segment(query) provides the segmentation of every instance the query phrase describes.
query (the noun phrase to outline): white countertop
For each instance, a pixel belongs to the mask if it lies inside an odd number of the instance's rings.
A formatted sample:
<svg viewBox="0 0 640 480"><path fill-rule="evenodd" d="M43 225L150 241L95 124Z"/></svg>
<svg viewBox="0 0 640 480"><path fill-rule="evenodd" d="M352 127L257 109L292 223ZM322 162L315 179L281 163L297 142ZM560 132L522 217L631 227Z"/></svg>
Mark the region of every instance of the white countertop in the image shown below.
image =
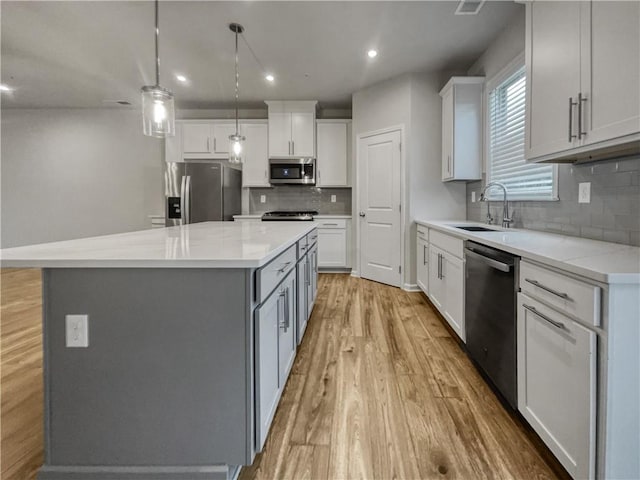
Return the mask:
<svg viewBox="0 0 640 480"><path fill-rule="evenodd" d="M444 232L462 239L475 241L537 262L561 269L597 281L610 284L640 284L640 248L631 246L522 229L501 229L495 226L466 221L426 221L416 220L418 224ZM455 226L478 225L497 230L490 232L472 232L455 228Z"/></svg>
<svg viewBox="0 0 640 480"><path fill-rule="evenodd" d="M152 229L134 232L4 249L0 250L0 263L2 267L73 268L257 268L267 263L316 227L314 223L308 222L206 222L182 226Z"/></svg>
<svg viewBox="0 0 640 480"><path fill-rule="evenodd" d="M351 219L352 215L343 214L345 215L337 214L317 214L319 215L314 215L314 219ZM244 219L260 219L262 216L262 214L247 214L245 215L234 215L233 218Z"/></svg>

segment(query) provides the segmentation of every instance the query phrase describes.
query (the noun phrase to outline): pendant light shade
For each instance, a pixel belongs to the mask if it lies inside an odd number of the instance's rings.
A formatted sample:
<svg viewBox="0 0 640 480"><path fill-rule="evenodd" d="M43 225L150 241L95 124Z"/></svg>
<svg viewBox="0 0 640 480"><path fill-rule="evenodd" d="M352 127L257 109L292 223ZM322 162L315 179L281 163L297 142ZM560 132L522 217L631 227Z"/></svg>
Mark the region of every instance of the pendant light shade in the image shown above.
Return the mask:
<svg viewBox="0 0 640 480"><path fill-rule="evenodd" d="M162 138L175 135L175 119L174 98L173 93L169 90L160 86L159 71L160 60L159 59L159 17L158 13L159 7L159 1L155 0L155 42L156 64L156 84L152 86L143 86L141 90L142 96L143 129L144 135Z"/></svg>
<svg viewBox="0 0 640 480"><path fill-rule="evenodd" d="M143 130L145 135L161 138L175 135L175 121L174 98L172 93L168 90L160 86L146 86L142 87Z"/></svg>
<svg viewBox="0 0 640 480"><path fill-rule="evenodd" d="M239 87L238 54L238 34L243 33L244 29L240 24L234 23L229 25L230 30L235 33L235 120L236 128L235 133L229 136L229 163L242 163L244 152L244 141L247 139L239 133L238 109Z"/></svg>

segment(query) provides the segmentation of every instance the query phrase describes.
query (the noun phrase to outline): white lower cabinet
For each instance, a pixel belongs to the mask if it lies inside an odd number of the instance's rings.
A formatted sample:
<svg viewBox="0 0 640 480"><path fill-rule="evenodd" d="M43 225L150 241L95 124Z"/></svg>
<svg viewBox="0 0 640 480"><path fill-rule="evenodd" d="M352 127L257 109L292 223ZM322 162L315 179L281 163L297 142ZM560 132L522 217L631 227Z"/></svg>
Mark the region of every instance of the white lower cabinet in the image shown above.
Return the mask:
<svg viewBox="0 0 640 480"><path fill-rule="evenodd" d="M429 286L429 249L428 240L425 238L426 232L419 229L416 244L417 248L416 253L416 264L417 286L426 294L430 293L429 292L428 284Z"/></svg>
<svg viewBox="0 0 640 480"><path fill-rule="evenodd" d="M319 250L319 264L323 267L345 267L347 262L346 247L346 229L319 229L319 242L321 246Z"/></svg>
<svg viewBox="0 0 640 480"><path fill-rule="evenodd" d="M517 344L518 358L518 407L521 413L574 479L595 479L596 387L596 333L520 292L518 296Z"/></svg>
<svg viewBox="0 0 640 480"><path fill-rule="evenodd" d="M314 220L318 225L318 266L322 268L348 268L350 265L349 252L350 230L349 225L351 220L343 218L323 218Z"/></svg>
<svg viewBox="0 0 640 480"><path fill-rule="evenodd" d="M432 302L462 341L466 340L464 318L464 261L448 252L430 243L429 247L428 272L428 295Z"/></svg>

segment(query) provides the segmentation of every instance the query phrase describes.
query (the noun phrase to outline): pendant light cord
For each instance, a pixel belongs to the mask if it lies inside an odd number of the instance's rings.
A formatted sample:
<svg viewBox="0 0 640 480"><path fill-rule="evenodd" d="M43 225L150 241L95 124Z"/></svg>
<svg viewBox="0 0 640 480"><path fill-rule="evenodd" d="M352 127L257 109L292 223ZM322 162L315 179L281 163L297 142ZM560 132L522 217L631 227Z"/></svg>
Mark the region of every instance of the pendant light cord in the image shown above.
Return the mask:
<svg viewBox="0 0 640 480"><path fill-rule="evenodd" d="M244 34L241 34L241 36L251 54L258 65L262 71L263 74L266 74L267 72L263 65L248 42Z"/></svg>
<svg viewBox="0 0 640 480"><path fill-rule="evenodd" d="M159 71L160 67L159 48L159 0L155 0L155 43L156 65L156 86L160 86L159 78L160 76Z"/></svg>
<svg viewBox="0 0 640 480"><path fill-rule="evenodd" d="M235 36L235 81L236 79L235 88L235 107L236 129L236 135L239 135L238 128L238 107L239 87L239 83L238 60L238 32L236 29Z"/></svg>

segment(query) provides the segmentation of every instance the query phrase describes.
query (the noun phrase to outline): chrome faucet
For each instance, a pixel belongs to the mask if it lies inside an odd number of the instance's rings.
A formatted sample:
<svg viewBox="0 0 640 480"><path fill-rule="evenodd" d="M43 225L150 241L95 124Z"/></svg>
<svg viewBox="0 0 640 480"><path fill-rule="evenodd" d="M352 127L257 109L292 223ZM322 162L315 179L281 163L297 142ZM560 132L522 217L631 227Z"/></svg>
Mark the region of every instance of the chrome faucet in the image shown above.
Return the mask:
<svg viewBox="0 0 640 480"><path fill-rule="evenodd" d="M502 228L509 228L511 223L513 223L513 218L509 217L509 205L507 197L508 192L506 186L499 182L489 182L483 189L480 196L480 201L487 201L487 223L490 224L493 220L490 213L489 208L489 201L485 195L486 191L493 187L500 187L503 191L503 213Z"/></svg>

